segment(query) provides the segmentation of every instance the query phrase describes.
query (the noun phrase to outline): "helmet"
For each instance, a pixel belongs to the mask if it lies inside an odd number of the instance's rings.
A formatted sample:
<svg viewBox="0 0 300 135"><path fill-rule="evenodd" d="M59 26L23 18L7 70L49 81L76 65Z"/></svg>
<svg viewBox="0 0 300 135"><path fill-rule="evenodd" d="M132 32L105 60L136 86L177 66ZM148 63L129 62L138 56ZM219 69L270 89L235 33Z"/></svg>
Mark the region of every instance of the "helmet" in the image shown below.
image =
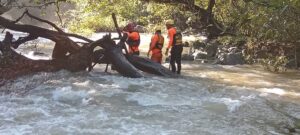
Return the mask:
<svg viewBox="0 0 300 135"><path fill-rule="evenodd" d="M166 23L166 25L174 25L174 21L172 20L167 20Z"/></svg>
<svg viewBox="0 0 300 135"><path fill-rule="evenodd" d="M156 31L162 30L161 29L161 28L157 26L153 29Z"/></svg>

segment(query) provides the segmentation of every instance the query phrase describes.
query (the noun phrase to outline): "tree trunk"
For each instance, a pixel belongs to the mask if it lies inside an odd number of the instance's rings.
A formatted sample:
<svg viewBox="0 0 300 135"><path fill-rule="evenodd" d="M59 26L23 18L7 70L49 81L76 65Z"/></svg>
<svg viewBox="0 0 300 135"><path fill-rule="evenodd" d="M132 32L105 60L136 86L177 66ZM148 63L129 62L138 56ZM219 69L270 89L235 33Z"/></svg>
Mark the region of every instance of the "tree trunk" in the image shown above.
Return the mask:
<svg viewBox="0 0 300 135"><path fill-rule="evenodd" d="M0 44L0 84L4 80L13 79L17 77L38 72L52 72L64 69L74 72L87 70L86 69L92 70L92 62L100 64L107 63L111 63L115 66L117 71L122 75L127 77L138 78L143 76L136 68L136 63L145 63L145 60L141 59L138 59L134 62L129 62L125 56L122 52L121 47L125 44L123 40L118 44L117 44L111 39L110 35L105 36L101 39L94 41L85 38L78 35L65 33L61 31L58 32L34 26L17 24L4 18L0 16L0 25L8 29L28 33L30 34L26 37L20 37L17 41L13 41L13 35L7 32L4 40ZM36 39L36 38L41 37L54 41L56 43L52 55L53 60L33 60L26 57L15 52L12 48L18 48L18 46L28 41ZM148 65L144 65L145 71L156 74L160 72L160 75L165 76L171 77L171 75L167 74L167 71L154 71L163 69L163 66L160 65L158 66L148 62ZM71 40L68 36L76 37L84 40L89 43L81 47L76 43ZM104 49L94 51L94 48L98 46ZM137 66L138 69L141 66ZM148 70L152 68L152 71ZM166 72L165 74L162 72Z"/></svg>
<svg viewBox="0 0 300 135"><path fill-rule="evenodd" d="M47 72L51 72L56 71L63 68L63 63L66 61L62 60L61 61L61 62L54 60L32 60L25 57L19 54L13 50L11 48L12 43L13 35L7 32L5 38L1 44L0 50L1 50L3 57L2 61L0 62L6 61L5 63L1 63L0 68L1 68L0 73L0 80L3 79L13 79L19 76L25 75L26 74L30 74L36 72L44 71Z"/></svg>

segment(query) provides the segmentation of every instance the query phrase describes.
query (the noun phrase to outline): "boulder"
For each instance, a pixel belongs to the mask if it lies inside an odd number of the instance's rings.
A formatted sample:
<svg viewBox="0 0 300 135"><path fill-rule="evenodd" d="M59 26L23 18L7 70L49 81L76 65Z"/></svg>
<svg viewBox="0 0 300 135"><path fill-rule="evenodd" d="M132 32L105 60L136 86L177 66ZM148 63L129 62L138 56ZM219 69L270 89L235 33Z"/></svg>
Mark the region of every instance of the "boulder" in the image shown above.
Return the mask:
<svg viewBox="0 0 300 135"><path fill-rule="evenodd" d="M191 61L195 60L194 59L194 56L193 55L183 54L182 55L182 60Z"/></svg>
<svg viewBox="0 0 300 135"><path fill-rule="evenodd" d="M194 58L194 60L199 59L206 59L207 57L207 53L199 50L200 51L197 51L192 54Z"/></svg>
<svg viewBox="0 0 300 135"><path fill-rule="evenodd" d="M241 64L245 64L245 63L242 53L238 52L240 53L230 53L226 55L225 62L224 64L227 65L234 65Z"/></svg>
<svg viewBox="0 0 300 135"><path fill-rule="evenodd" d="M214 64L230 65L236 65L241 64L239 65L245 64L245 61L243 56L241 52L237 53L231 53L225 54L227 53L223 53L219 55L218 55L217 59L216 59Z"/></svg>
<svg viewBox="0 0 300 135"><path fill-rule="evenodd" d="M205 49L207 53L207 58L209 59L210 58L214 58L216 55L218 51L219 43L217 42L213 42L209 44L208 43Z"/></svg>
<svg viewBox="0 0 300 135"><path fill-rule="evenodd" d="M201 42L198 40L196 41L192 44L193 48L193 49L198 50L206 47L206 44L202 42Z"/></svg>
<svg viewBox="0 0 300 135"><path fill-rule="evenodd" d="M214 63L215 64L230 65L245 64L245 61L243 55L243 51L239 49L236 47L231 47L221 46L223 47L219 47L217 55L217 58Z"/></svg>

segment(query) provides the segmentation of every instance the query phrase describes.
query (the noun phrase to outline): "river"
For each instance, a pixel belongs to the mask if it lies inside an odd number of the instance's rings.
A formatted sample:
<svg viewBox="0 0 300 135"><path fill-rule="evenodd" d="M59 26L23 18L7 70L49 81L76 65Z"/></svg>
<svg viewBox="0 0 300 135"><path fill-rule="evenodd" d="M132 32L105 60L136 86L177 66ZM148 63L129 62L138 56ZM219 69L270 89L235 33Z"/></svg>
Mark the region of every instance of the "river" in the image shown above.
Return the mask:
<svg viewBox="0 0 300 135"><path fill-rule="evenodd" d="M53 73L39 73L22 77L0 88L1 93L0 100L0 134L27 135L31 134L52 135L65 135L69 134L82 135L90 134L99 135L137 135L142 134L153 135L237 135L272 134L276 135L287 134L300 134L300 72L292 71L282 74L276 74L264 71L261 67L248 65L230 66L203 64L196 62L184 62L182 76L176 79L159 77L151 75L144 75L147 77L136 79L126 78L113 71L104 74L104 65L96 66L95 70L91 72L72 73L67 71L61 71ZM41 58L32 55L28 45L20 52L26 52L27 56L33 58Z"/></svg>

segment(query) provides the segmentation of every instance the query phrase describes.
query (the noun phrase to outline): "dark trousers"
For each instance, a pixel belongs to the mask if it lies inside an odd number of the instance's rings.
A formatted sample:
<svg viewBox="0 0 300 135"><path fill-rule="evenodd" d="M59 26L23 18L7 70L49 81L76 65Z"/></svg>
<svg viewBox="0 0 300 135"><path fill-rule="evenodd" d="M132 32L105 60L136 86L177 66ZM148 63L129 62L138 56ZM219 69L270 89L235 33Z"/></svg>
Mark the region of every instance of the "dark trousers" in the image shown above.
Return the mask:
<svg viewBox="0 0 300 135"><path fill-rule="evenodd" d="M178 73L176 74L180 74L181 68L181 57L183 49L183 46L181 45L174 45L171 50L171 57L170 61L172 72L175 72L173 73L177 72ZM177 71L176 70L175 61L177 65Z"/></svg>

